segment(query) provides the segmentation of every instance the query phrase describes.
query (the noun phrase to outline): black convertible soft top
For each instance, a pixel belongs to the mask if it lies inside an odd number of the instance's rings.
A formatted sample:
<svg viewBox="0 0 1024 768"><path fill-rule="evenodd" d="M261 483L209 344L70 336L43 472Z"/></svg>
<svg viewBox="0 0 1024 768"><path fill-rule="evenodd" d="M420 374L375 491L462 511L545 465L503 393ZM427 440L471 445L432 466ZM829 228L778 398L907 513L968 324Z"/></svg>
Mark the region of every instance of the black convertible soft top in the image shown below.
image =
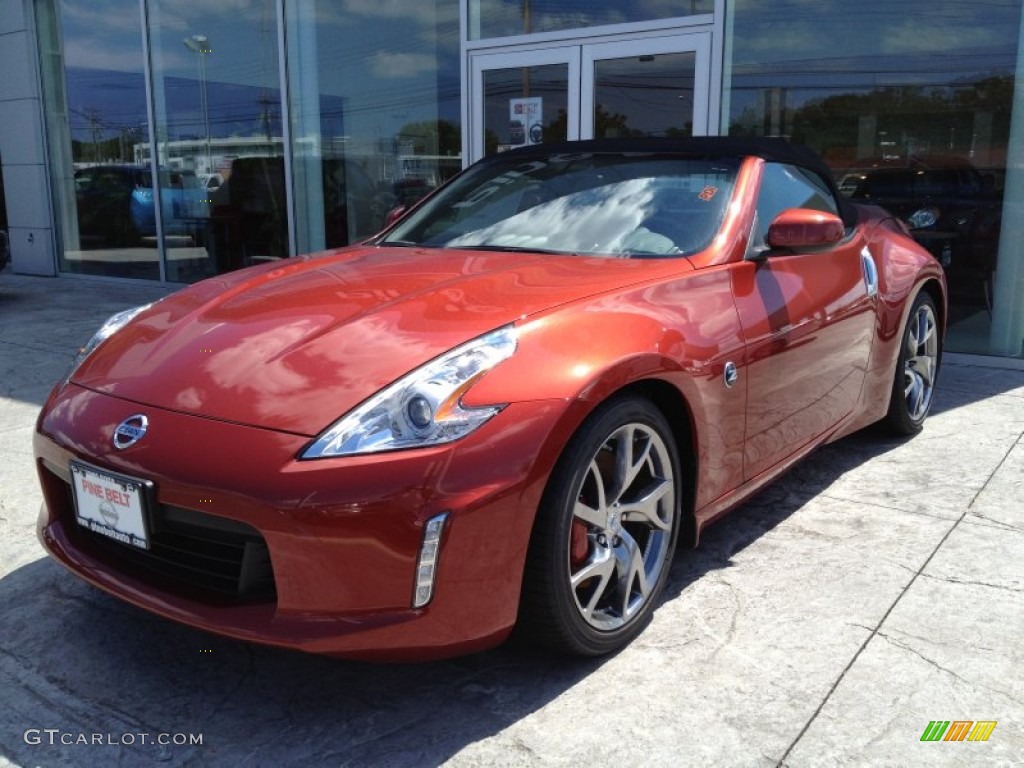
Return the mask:
<svg viewBox="0 0 1024 768"><path fill-rule="evenodd" d="M704 157L728 156L733 157L756 156L769 161L798 166L813 171L827 184L839 208L841 218L847 226L853 226L857 220L856 208L838 190L831 170L811 148L782 138L757 137L753 138L722 137L658 138L643 137L607 139L547 143L518 148L486 158L480 162L497 161L504 162L517 157L532 157L563 153L615 153L648 152Z"/></svg>

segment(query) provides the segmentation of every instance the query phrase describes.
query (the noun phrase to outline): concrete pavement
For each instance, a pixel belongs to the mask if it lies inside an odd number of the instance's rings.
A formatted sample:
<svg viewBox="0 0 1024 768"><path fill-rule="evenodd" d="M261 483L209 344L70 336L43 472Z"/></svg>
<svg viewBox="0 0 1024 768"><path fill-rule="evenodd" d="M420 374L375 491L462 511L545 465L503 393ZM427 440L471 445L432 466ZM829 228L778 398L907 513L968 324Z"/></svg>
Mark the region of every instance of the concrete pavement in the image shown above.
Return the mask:
<svg viewBox="0 0 1024 768"><path fill-rule="evenodd" d="M922 435L900 442L867 431L827 447L706 534L699 550L678 552L665 598L645 634L618 656L598 661L568 662L513 645L455 661L409 666L374 666L267 649L206 635L145 614L87 586L44 556L33 531L40 500L31 455L31 435L38 408L77 348L110 313L167 294L160 286L17 276L0 273L0 765L138 765L547 766L1024 766L1024 366L1005 368L997 361L949 356L944 364L934 410ZM920 741L930 721L996 721L988 741Z"/></svg>

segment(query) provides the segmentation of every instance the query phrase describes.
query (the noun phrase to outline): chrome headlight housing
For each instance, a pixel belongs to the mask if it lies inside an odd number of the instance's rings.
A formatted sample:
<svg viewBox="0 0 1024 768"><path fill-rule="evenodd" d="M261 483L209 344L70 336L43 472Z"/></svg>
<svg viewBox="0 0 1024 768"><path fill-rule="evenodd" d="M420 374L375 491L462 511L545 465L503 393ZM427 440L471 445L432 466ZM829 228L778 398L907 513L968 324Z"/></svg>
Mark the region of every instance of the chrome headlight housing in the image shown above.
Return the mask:
<svg viewBox="0 0 1024 768"><path fill-rule="evenodd" d="M81 364L98 346L127 324L140 313L151 307L152 303L121 311L109 317L90 339L86 344L79 349L68 370L63 380L62 385L67 383Z"/></svg>
<svg viewBox="0 0 1024 768"><path fill-rule="evenodd" d="M304 459L328 458L432 446L452 442L470 434L500 412L504 403L470 408L462 404L462 397L477 380L516 351L517 342L514 327L506 326L460 346L420 367L379 392L329 427L300 456Z"/></svg>

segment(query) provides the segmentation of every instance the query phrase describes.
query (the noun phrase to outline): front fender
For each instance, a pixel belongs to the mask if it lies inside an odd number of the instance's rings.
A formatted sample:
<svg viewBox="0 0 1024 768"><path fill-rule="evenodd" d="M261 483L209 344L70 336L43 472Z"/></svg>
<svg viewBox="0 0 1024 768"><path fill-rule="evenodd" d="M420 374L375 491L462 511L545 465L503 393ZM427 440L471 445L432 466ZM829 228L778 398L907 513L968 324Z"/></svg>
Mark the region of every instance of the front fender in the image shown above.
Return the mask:
<svg viewBox="0 0 1024 768"><path fill-rule="evenodd" d="M667 282L564 307L523 322L519 329L519 347L515 355L485 376L463 399L467 406L558 399L566 405L550 432L551 450L541 451L542 456L561 452L561 447L596 407L618 392L642 382L657 381L672 387L692 417L692 424L673 426L690 430L698 471L697 508L741 482L746 390L742 374L739 385L729 388L723 383L726 362L742 360L743 344L727 268L711 268Z"/></svg>

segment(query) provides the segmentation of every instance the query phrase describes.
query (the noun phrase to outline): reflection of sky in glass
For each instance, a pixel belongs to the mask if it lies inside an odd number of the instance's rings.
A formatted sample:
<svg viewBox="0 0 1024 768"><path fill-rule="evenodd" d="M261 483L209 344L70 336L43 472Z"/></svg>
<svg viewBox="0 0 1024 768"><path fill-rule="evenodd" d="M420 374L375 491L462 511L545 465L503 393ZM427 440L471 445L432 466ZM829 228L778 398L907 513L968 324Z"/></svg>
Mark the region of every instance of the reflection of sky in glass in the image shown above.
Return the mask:
<svg viewBox="0 0 1024 768"><path fill-rule="evenodd" d="M368 138L387 138L409 123L440 118L457 123L460 109L458 1L414 2L403 0L346 0L341 4L318 3L316 13L318 79L321 93L346 97L345 128L347 133Z"/></svg>
<svg viewBox="0 0 1024 768"><path fill-rule="evenodd" d="M720 221L726 194L720 195L717 203L701 203L684 211L678 206L687 199L696 202L699 198L686 186L700 180L667 180L663 178L633 178L575 192L538 204L444 242L449 247L491 246L546 250L568 253L627 255L670 255L694 251L706 245ZM507 203L501 202L492 207L485 206L482 215L507 208ZM526 188L524 198L532 193Z"/></svg>
<svg viewBox="0 0 1024 768"><path fill-rule="evenodd" d="M156 93L158 124L172 140L206 137L208 125L210 136L281 136L278 76L277 16L274 0L231 0L207 6L192 0L149 0L151 34L150 41L154 76L161 83ZM202 107L202 84L207 90L207 110Z"/></svg>
<svg viewBox="0 0 1024 768"><path fill-rule="evenodd" d="M131 143L146 135L146 111L143 72L143 57L138 4L135 0L60 0L60 12L63 35L62 48L65 64L69 117L73 138L91 142L123 134Z"/></svg>
<svg viewBox="0 0 1024 768"><path fill-rule="evenodd" d="M768 4L759 0L736 0L733 48L733 76L737 87L871 88L893 84L929 84L946 85L995 73L1012 73L1015 64L1021 0L910 0L896 4L888 0L864 0L856 4L843 0L777 0Z"/></svg>
<svg viewBox="0 0 1024 768"><path fill-rule="evenodd" d="M472 36L484 38L563 30L685 16L713 12L713 0L470 0L470 28L479 27L479 35Z"/></svg>
<svg viewBox="0 0 1024 768"><path fill-rule="evenodd" d="M1013 74L1021 8L1020 0L865 0L856 4L843 0L735 0L731 106L734 114L751 104L758 89L787 87L789 107L841 90L862 91L894 85L966 85L990 74ZM406 123L438 117L458 121L458 0L293 0L319 31L319 88L324 97L345 99L345 130L367 137L391 137ZM59 0L72 126L76 139L90 140L137 132L146 124L139 7L137 0ZM161 48L161 73L188 83L197 80L195 57L179 41L190 34L207 34L215 50L207 60L211 109L237 99L253 100L269 88L277 98L277 67L258 51L277 42L276 3L260 0L178 0L160 3L156 22L167 41ZM533 29L613 23L646 18L663 18L709 9L711 0L529 0ZM524 0L473 0L488 29L503 29L502 34L522 32ZM227 120L222 127L212 126L214 136L230 135L243 129Z"/></svg>
<svg viewBox="0 0 1024 768"><path fill-rule="evenodd" d="M729 133L787 135L815 147L836 170L873 157L892 159L925 153L959 155L976 165L996 167L1004 163L1021 11L1021 0L911 0L899 4L886 0L864 0L856 4L842 0L737 0L735 8L731 82L726 82Z"/></svg>
<svg viewBox="0 0 1024 768"><path fill-rule="evenodd" d="M344 129L372 137L387 137L407 122L437 118L439 97L446 102L444 118L457 121L459 105L457 0L430 2L402 0L343 0L336 2L296 1L319 34L319 88L326 107L336 109L343 99L347 111ZM213 50L205 59L213 136L258 135L266 128L249 114L262 112L256 104L269 93L279 114L276 4L270 0L150 0L152 43L157 72L165 78L170 102L179 90L181 99L197 102L188 108L198 114L197 57L181 41L195 34L206 35ZM60 0L63 46L74 137L89 141L129 131L144 131L146 116L138 0ZM183 113L187 106L183 101L170 104L170 111Z"/></svg>
<svg viewBox="0 0 1024 768"><path fill-rule="evenodd" d="M615 251L625 236L635 230L651 211L650 206L654 196L652 179L633 179L624 182L586 190L535 206L501 221L451 240L448 246L468 246L485 244L512 247L548 249L569 252Z"/></svg>

